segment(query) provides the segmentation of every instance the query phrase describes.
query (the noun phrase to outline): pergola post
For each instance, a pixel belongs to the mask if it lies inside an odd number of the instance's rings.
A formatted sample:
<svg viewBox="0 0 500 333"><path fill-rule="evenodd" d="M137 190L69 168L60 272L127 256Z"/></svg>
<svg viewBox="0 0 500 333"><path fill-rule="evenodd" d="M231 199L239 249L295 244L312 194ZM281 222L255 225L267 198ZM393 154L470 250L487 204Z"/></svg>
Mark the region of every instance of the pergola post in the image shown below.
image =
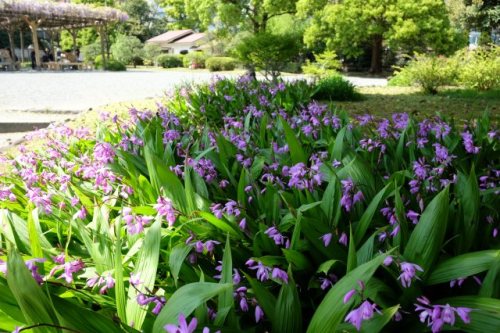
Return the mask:
<svg viewBox="0 0 500 333"><path fill-rule="evenodd" d="M73 49L72 47L73 52L76 52L77 46L77 31L76 29L73 29L69 30L69 31L72 37L73 45Z"/></svg>
<svg viewBox="0 0 500 333"><path fill-rule="evenodd" d="M14 32L14 30L13 26L11 22L10 21L7 30L8 37L9 41L10 52L11 58L11 62L12 70L14 70L16 66L16 60L14 40L13 36Z"/></svg>
<svg viewBox="0 0 500 333"><path fill-rule="evenodd" d="M21 62L24 62L24 36L22 27L20 27L19 31L20 37L20 41L21 57Z"/></svg>
<svg viewBox="0 0 500 333"><path fill-rule="evenodd" d="M106 53L105 48L106 48L105 37L105 32L104 28L100 23L97 27L100 38L101 44L101 53L103 64L103 69L106 69L107 65Z"/></svg>
<svg viewBox="0 0 500 333"><path fill-rule="evenodd" d="M23 16L30 29L32 33L32 37L35 55L36 65L37 69L41 70L41 61L39 45L38 40L37 30L41 20L37 21L31 21L27 16Z"/></svg>

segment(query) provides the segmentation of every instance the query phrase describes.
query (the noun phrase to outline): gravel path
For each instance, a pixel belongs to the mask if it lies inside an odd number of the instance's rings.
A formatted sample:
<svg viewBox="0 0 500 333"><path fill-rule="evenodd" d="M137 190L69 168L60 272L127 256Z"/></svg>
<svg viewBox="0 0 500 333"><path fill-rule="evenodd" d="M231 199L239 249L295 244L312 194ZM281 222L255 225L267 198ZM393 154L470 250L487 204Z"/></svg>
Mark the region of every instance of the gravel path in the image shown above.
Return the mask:
<svg viewBox="0 0 500 333"><path fill-rule="evenodd" d="M209 81L213 74L205 71L162 71L130 70L126 72L103 72L99 71L83 72L0 72L0 149L22 138L21 132L31 130L34 126L43 127L43 123L48 123L56 121L63 121L82 111L112 103L134 101L149 98L161 97L168 90L182 83ZM382 86L387 84L386 79L347 77L355 86ZM237 76L237 74L223 74L223 76ZM299 74L289 78L303 78Z"/></svg>

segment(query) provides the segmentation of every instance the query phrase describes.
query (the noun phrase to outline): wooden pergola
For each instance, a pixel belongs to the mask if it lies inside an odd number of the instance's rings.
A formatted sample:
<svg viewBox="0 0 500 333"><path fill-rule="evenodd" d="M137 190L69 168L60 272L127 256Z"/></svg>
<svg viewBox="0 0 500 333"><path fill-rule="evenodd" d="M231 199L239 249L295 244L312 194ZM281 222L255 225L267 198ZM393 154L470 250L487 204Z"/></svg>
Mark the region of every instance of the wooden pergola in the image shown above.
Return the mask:
<svg viewBox="0 0 500 333"><path fill-rule="evenodd" d="M40 1L34 0L0 0L0 29L7 30L11 52L13 53L14 49L14 34L17 29L22 29L23 26L28 26L32 33L33 44L37 68L41 68L40 45L39 47L37 31L43 29L53 32L63 29L68 29L71 33L73 37L73 42L76 46L76 30L87 27L93 27L97 28L101 42L101 51L104 64L107 62L106 55L107 32L106 28L107 24L111 22L124 21L128 19L128 14L114 8L106 7L91 7L87 5L66 3L44 0Z"/></svg>

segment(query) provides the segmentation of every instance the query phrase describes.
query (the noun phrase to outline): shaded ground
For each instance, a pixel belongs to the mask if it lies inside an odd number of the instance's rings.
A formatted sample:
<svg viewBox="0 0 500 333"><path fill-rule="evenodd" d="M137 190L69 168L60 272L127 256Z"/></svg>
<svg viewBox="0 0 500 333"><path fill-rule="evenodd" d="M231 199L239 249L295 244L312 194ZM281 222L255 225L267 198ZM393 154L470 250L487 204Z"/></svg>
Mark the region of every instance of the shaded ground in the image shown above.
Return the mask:
<svg viewBox="0 0 500 333"><path fill-rule="evenodd" d="M500 119L500 91L480 92L467 90L453 89L446 90L436 95L425 95L419 92L418 88L406 87L363 87L358 89L365 97L363 101L349 102L334 102L333 104L339 108L346 110L353 114L363 114L367 113L379 116L386 116L398 112L406 112L415 116L420 119L426 117L433 116L437 113L460 120L467 120L471 118L481 116L486 110L491 114L492 120L498 123Z"/></svg>

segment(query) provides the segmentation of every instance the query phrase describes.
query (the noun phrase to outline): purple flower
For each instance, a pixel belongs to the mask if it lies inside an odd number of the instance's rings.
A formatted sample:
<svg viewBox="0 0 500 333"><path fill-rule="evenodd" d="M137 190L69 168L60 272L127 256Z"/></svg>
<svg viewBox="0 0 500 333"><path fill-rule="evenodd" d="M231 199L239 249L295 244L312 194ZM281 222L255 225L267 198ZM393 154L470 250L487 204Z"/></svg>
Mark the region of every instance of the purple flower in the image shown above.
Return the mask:
<svg viewBox="0 0 500 333"><path fill-rule="evenodd" d="M417 224L418 223L420 214L413 211L414 210L409 210L407 214L406 213L407 218L411 220L413 224Z"/></svg>
<svg viewBox="0 0 500 333"><path fill-rule="evenodd" d="M260 306L258 304L255 308L255 319L256 323L259 323L262 319L264 317L264 313Z"/></svg>
<svg viewBox="0 0 500 333"><path fill-rule="evenodd" d="M345 246L347 246L348 241L348 237L346 233L343 232L341 235L341 237L339 239L339 243Z"/></svg>
<svg viewBox="0 0 500 333"><path fill-rule="evenodd" d="M340 202L341 206L347 211L345 212L350 212L353 205L358 202L364 200L363 192L359 191L355 191L355 185L352 179L348 178L341 181L343 193Z"/></svg>
<svg viewBox="0 0 500 333"><path fill-rule="evenodd" d="M433 145L435 149L435 161L442 164L447 165L449 164L454 157L453 155L449 155L447 148L438 143L433 144Z"/></svg>
<svg viewBox="0 0 500 333"><path fill-rule="evenodd" d="M322 240L325 247L327 247L330 243L332 239L332 233L327 233L320 237Z"/></svg>
<svg viewBox="0 0 500 333"><path fill-rule="evenodd" d="M287 284L288 284L288 276L286 272L285 271L275 267L272 271L272 278L276 279L280 279L281 280Z"/></svg>
<svg viewBox="0 0 500 333"><path fill-rule="evenodd" d="M372 318L374 314L374 310L376 310L376 304L373 304L366 300L356 309L354 309L346 316L345 321L350 323L355 326L358 331L361 329L362 321L364 320L368 320Z"/></svg>
<svg viewBox="0 0 500 333"><path fill-rule="evenodd" d="M470 324L470 319L469 314L473 309L463 307L453 308L449 304L443 305L432 305L428 299L424 297L417 298L418 303L415 305L417 313L420 310L419 318L422 323L426 323L429 328L430 326L433 333L440 332L444 324L448 324L453 327L455 323L455 314L457 314L465 324Z"/></svg>
<svg viewBox="0 0 500 333"><path fill-rule="evenodd" d="M425 164L425 160L423 158L419 158L418 160L414 162L413 167L414 172L418 179L423 180L426 178L427 178L427 170L429 166Z"/></svg>
<svg viewBox="0 0 500 333"><path fill-rule="evenodd" d="M352 289L346 293L343 299L343 303L345 304L350 301L353 296L357 293L357 290L356 289Z"/></svg>
<svg viewBox="0 0 500 333"><path fill-rule="evenodd" d="M178 318L179 326L177 326L172 324L168 324L163 328L169 333L193 333L195 330L197 326L197 320L195 317L191 320L189 324L188 324L184 315L184 314L180 313Z"/></svg>
<svg viewBox="0 0 500 333"><path fill-rule="evenodd" d="M401 269L401 273L399 277L398 276L398 280L401 280L403 287L407 288L411 286L411 283L414 278L419 278L415 276L417 270L423 273L423 269L418 265L412 263L406 262L402 262L400 265Z"/></svg>
<svg viewBox="0 0 500 333"><path fill-rule="evenodd" d="M80 259L79 259L71 262L66 262L63 264L55 266L51 271L50 270L49 276L53 276L56 272L64 268L64 272L57 278L64 278L68 284L73 282L73 274L78 272L84 268L85 266L82 260Z"/></svg>
<svg viewBox="0 0 500 333"><path fill-rule="evenodd" d="M246 264L251 267L248 269L257 270L256 274L257 278L261 281L265 281L269 279L269 275L271 272L271 268L264 265L260 261L255 265L254 266L255 262L253 260L249 260Z"/></svg>
<svg viewBox="0 0 500 333"><path fill-rule="evenodd" d="M409 121L409 117L407 113L396 113L392 115L392 117L394 124L394 128L401 130L404 130L407 126Z"/></svg>
<svg viewBox="0 0 500 333"><path fill-rule="evenodd" d="M461 135L463 140L463 144L466 151L471 154L478 154L480 149L480 147L478 147L474 146L473 138L472 134L468 131L464 131L466 132L462 132Z"/></svg>
<svg viewBox="0 0 500 333"><path fill-rule="evenodd" d="M383 262L384 266L390 266L393 262L394 261L392 256L387 256L384 260Z"/></svg>
<svg viewBox="0 0 500 333"><path fill-rule="evenodd" d="M98 143L95 145L93 155L94 155L94 159L104 164L109 163L113 161L115 156L115 153L111 144L105 142L103 143Z"/></svg>
<svg viewBox="0 0 500 333"><path fill-rule="evenodd" d="M176 219L176 214L171 201L170 199L160 196L157 200L157 204L154 205L155 210L162 216L165 217L170 227L173 226L174 223Z"/></svg>

